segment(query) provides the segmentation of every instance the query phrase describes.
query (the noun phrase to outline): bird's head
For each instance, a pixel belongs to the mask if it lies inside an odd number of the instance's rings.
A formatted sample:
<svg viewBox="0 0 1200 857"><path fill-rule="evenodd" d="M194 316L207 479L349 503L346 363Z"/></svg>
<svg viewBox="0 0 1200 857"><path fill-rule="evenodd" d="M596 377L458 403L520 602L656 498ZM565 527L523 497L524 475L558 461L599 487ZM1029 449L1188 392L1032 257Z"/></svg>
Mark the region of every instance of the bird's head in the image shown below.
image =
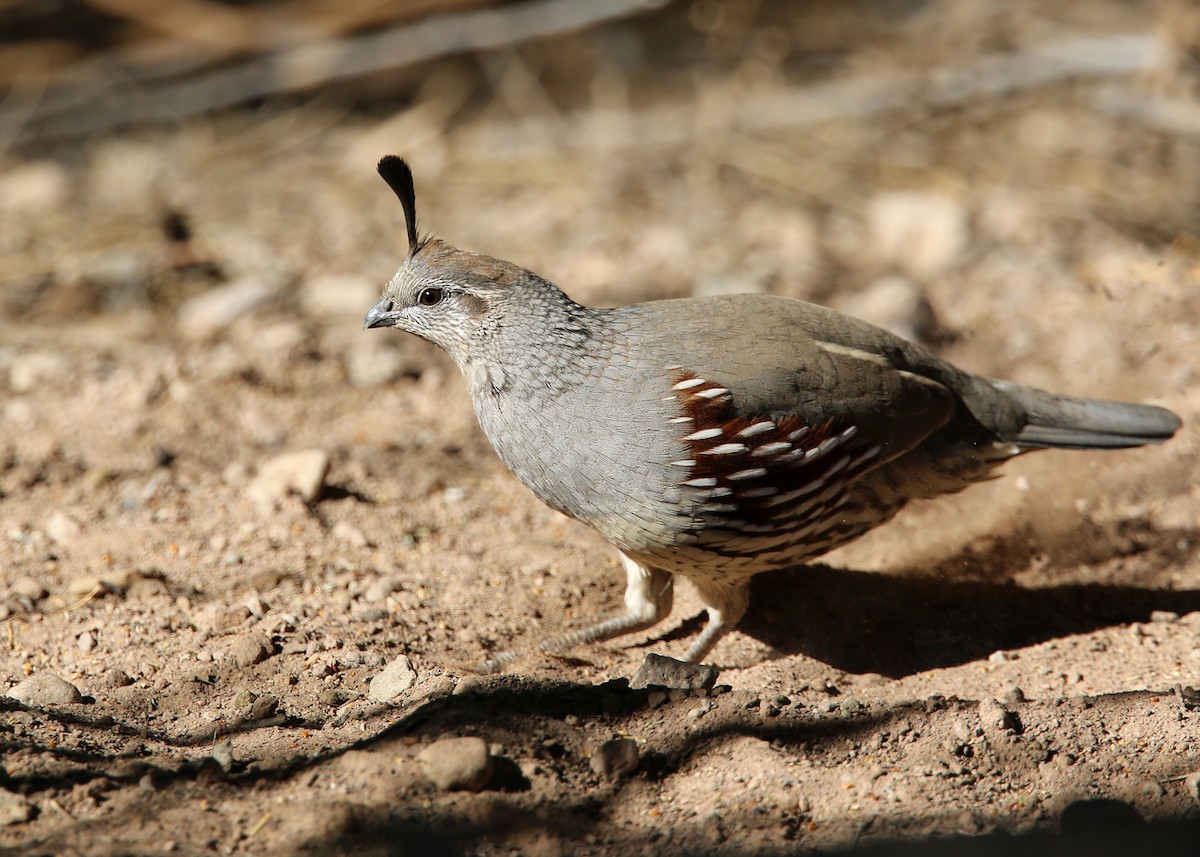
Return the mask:
<svg viewBox="0 0 1200 857"><path fill-rule="evenodd" d="M557 304L569 301L556 287L528 271L504 261L458 249L442 241L418 235L413 178L410 167L397 156L386 156L379 162L378 171L399 198L405 213L409 251L406 259L388 283L380 300L365 314L364 329L394 327L420 336L443 349L462 367L489 357L496 348L496 339L508 328L524 320L531 325Z"/></svg>

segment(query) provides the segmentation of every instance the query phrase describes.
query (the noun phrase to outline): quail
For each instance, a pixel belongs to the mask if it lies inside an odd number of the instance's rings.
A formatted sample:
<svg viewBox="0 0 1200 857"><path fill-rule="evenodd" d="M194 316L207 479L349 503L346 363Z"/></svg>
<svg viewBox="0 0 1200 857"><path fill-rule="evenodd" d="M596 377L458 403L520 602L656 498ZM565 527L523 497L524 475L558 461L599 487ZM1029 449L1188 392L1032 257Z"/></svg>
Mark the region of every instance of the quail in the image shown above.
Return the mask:
<svg viewBox="0 0 1200 857"><path fill-rule="evenodd" d="M747 295L661 300L605 309L580 306L549 281L508 262L461 250L418 233L412 172L402 159L387 155L377 169L403 204L409 255L365 316L364 328L394 327L425 338L448 353L465 377L480 426L507 467L546 504L590 526L618 549L627 577L623 613L540 644L550 654L652 627L670 612L675 574L691 580L707 610L707 622L684 656L698 662L744 616L752 575L805 563L889 520L909 501L961 491L1013 457L1037 449L1114 449L1165 441L1181 427L1179 417L1160 407L1063 396L971 374L884 330L821 306L777 296Z"/></svg>

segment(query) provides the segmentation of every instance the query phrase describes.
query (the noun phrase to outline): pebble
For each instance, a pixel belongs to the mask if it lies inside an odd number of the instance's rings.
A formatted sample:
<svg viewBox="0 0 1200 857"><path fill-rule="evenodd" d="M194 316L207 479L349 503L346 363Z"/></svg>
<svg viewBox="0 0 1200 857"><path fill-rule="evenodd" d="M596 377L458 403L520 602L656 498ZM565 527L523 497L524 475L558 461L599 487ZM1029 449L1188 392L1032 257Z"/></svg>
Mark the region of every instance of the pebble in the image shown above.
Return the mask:
<svg viewBox="0 0 1200 857"><path fill-rule="evenodd" d="M265 463L246 488L246 495L263 511L273 511L289 493L294 493L307 503L314 502L322 490L329 466L329 456L323 450L313 449L282 454Z"/></svg>
<svg viewBox="0 0 1200 857"><path fill-rule="evenodd" d="M177 319L181 331L188 337L199 339L211 336L266 302L274 295L274 288L256 277L245 277L222 286L214 288L183 303L179 309Z"/></svg>
<svg viewBox="0 0 1200 857"><path fill-rule="evenodd" d="M404 655L399 655L378 674L372 678L369 684L368 695L371 699L380 702L387 702L393 699L413 685L417 678L417 673L413 667L409 658Z"/></svg>
<svg viewBox="0 0 1200 857"><path fill-rule="evenodd" d="M493 775L494 761L484 740L477 737L464 737L439 740L422 750L417 758L426 777L441 791L457 790L478 791L485 787Z"/></svg>
<svg viewBox="0 0 1200 857"><path fill-rule="evenodd" d="M97 645L97 641L94 635L89 631L85 631L77 637L76 644L80 651L84 653L88 653L94 650Z"/></svg>
<svg viewBox="0 0 1200 857"><path fill-rule="evenodd" d="M247 667L264 661L274 653L274 647L266 638L256 632L250 632L237 635L229 645L226 651L228 657L239 667Z"/></svg>
<svg viewBox="0 0 1200 857"><path fill-rule="evenodd" d="M126 687L133 683L133 679L126 673L122 670L114 667L104 671L101 675L100 680L103 687L113 688Z"/></svg>
<svg viewBox="0 0 1200 857"><path fill-rule="evenodd" d="M875 250L882 260L912 274L932 274L950 267L961 257L969 242L969 230L966 213L961 204L953 198L939 194L909 191L892 191L878 194L867 203L867 221Z"/></svg>
<svg viewBox="0 0 1200 857"><path fill-rule="evenodd" d="M993 699L984 699L978 703L978 713L985 732L994 733L998 731L1009 732L1017 731L1019 723L1018 719L1014 713L1006 709L997 701Z"/></svg>
<svg viewBox="0 0 1200 857"><path fill-rule="evenodd" d="M41 215L62 209L71 197L71 181L64 167L56 162L48 160L34 160L7 169L0 181L0 212L19 215Z"/></svg>
<svg viewBox="0 0 1200 857"><path fill-rule="evenodd" d="M714 666L693 664L653 653L649 653L630 683L630 689L645 689L651 687L686 690L707 689L715 684L719 672Z"/></svg>
<svg viewBox="0 0 1200 857"><path fill-rule="evenodd" d="M360 528L346 521L339 521L333 527L331 532L334 538L340 541L356 547L371 547L370 541Z"/></svg>
<svg viewBox="0 0 1200 857"><path fill-rule="evenodd" d="M26 679L9 690L7 696L31 707L40 707L45 705L78 703L82 701L82 695L75 685L53 674L41 673Z"/></svg>
<svg viewBox="0 0 1200 857"><path fill-rule="evenodd" d="M1010 705L1025 702L1027 698L1024 692L1019 686L1014 685L1005 689L1001 694L1000 701Z"/></svg>
<svg viewBox="0 0 1200 857"><path fill-rule="evenodd" d="M377 281L361 275L328 273L307 278L301 289L300 296L304 309L321 320L333 315L340 315L361 318L372 305L379 300L381 288Z"/></svg>
<svg viewBox="0 0 1200 857"><path fill-rule="evenodd" d="M364 601L374 603L380 603L386 600L388 596L399 588L397 579L390 577L380 577L371 583L364 591L362 597Z"/></svg>
<svg viewBox="0 0 1200 857"><path fill-rule="evenodd" d="M46 535L53 541L62 546L68 546L78 538L81 533L81 525L73 516L58 509L50 515L43 526Z"/></svg>
<svg viewBox="0 0 1200 857"><path fill-rule="evenodd" d="M626 738L616 738L604 742L591 754L589 765L595 773L608 780L615 780L633 773L640 764L640 756L636 741Z"/></svg>
<svg viewBox="0 0 1200 857"><path fill-rule="evenodd" d="M21 823L29 820L33 814L33 807L23 796L0 787L0 824L4 826Z"/></svg>
<svg viewBox="0 0 1200 857"><path fill-rule="evenodd" d="M15 595L37 602L46 597L48 592L38 581L31 577L27 576L23 576L14 582L12 590Z"/></svg>

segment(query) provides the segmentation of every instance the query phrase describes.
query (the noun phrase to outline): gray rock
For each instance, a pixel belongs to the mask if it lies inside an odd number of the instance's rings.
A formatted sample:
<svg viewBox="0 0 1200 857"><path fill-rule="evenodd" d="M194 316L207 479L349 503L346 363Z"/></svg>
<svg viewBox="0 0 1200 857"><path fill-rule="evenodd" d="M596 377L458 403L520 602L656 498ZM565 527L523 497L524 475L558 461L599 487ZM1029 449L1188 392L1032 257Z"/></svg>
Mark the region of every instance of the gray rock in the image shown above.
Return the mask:
<svg viewBox="0 0 1200 857"><path fill-rule="evenodd" d="M666 656L649 653L631 681L630 688L635 689L643 689L651 687L660 687L670 689L693 690L704 688L711 688L715 683L720 671L710 665L686 663Z"/></svg>
<svg viewBox="0 0 1200 857"><path fill-rule="evenodd" d="M108 688L113 688L126 687L133 683L133 679L126 673L122 670L114 667L107 670L101 675L100 680L101 685Z"/></svg>
<svg viewBox="0 0 1200 857"><path fill-rule="evenodd" d="M82 695L76 686L54 674L40 673L24 680L9 690L7 696L31 707L40 707L46 705L78 703L82 701Z"/></svg>
<svg viewBox="0 0 1200 857"><path fill-rule="evenodd" d="M407 656L401 654L391 662L377 675L372 678L369 684L368 695L371 699L380 702L388 702L412 686L418 675Z"/></svg>
<svg viewBox="0 0 1200 857"><path fill-rule="evenodd" d="M615 780L633 773L640 763L640 756L636 741L626 738L617 738L605 742L592 753L589 762L591 769L600 776L610 780Z"/></svg>
<svg viewBox="0 0 1200 857"><path fill-rule="evenodd" d="M264 511L272 511L289 493L295 493L306 502L312 502L320 495L329 466L329 457L323 450L315 449L282 454L265 463L246 489L247 496Z"/></svg>
<svg viewBox="0 0 1200 857"><path fill-rule="evenodd" d="M426 777L441 791L459 790L479 791L487 785L494 773L494 761L484 740L477 737L441 739L423 750L417 757Z"/></svg>
<svg viewBox="0 0 1200 857"><path fill-rule="evenodd" d="M274 646L263 636L254 632L238 634L229 645L227 652L228 657L239 667L247 667L262 662L274 654Z"/></svg>

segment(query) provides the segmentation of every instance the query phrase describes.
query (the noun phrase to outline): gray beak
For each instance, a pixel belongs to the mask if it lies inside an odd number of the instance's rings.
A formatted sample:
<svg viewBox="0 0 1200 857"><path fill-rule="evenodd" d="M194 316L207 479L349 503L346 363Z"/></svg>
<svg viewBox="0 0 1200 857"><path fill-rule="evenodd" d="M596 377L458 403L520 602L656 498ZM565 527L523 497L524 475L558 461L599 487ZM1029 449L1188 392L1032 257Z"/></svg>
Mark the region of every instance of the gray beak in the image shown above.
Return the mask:
<svg viewBox="0 0 1200 857"><path fill-rule="evenodd" d="M395 315L392 311L393 305L391 300L384 298L369 309L364 319L364 329L369 329L381 327L389 327L394 325Z"/></svg>

